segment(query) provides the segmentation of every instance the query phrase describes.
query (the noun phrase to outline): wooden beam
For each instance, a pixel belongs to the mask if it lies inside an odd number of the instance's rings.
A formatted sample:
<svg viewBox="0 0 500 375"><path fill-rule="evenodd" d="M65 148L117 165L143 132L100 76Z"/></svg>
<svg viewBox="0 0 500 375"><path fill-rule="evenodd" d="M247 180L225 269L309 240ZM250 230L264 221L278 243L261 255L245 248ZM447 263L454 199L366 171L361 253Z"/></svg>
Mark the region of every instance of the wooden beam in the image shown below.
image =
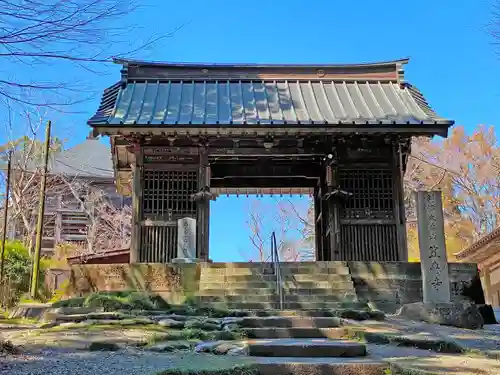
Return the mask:
<svg viewBox="0 0 500 375"><path fill-rule="evenodd" d="M197 257L207 261L209 256L209 215L210 201L207 199L202 199L197 202ZM198 191L210 186L206 186L209 181L207 181L208 166L208 155L205 147L201 146L199 150L200 158L199 158L198 181Z"/></svg>
<svg viewBox="0 0 500 375"><path fill-rule="evenodd" d="M393 177L393 190L394 212L397 229L398 261L408 262L408 252L406 226L406 216L404 198L403 165L403 157L399 144L393 144L393 157L392 161Z"/></svg>
<svg viewBox="0 0 500 375"><path fill-rule="evenodd" d="M133 180L132 185L132 230L131 235L130 258L130 263L138 263L140 259L139 253L141 250L141 240L140 235L141 231L142 209L142 164L143 158L142 151L139 151L136 155L136 163L132 165L132 176Z"/></svg>

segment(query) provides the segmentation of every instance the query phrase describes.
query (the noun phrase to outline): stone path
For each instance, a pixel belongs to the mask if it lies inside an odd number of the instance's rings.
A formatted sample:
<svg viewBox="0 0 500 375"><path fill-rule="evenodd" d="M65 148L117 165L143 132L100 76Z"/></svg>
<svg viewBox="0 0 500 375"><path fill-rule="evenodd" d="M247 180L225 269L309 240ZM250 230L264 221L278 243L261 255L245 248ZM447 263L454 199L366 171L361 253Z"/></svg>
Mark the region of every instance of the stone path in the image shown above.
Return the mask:
<svg viewBox="0 0 500 375"><path fill-rule="evenodd" d="M426 350L401 347L394 345L364 344L357 342L342 342L344 347L337 342L323 338L299 339L265 339L245 340L249 345L259 349L251 357L233 356L214 356L183 351L174 353L160 353L137 349L134 345L147 339L158 332L144 330L139 327L133 327L96 330L74 329L56 332L35 329L31 326L0 324L0 335L12 340L14 344L25 346L23 355L0 357L0 374L20 375L25 374L54 374L83 375L101 373L105 366L107 374L114 375L154 374L162 370L178 366L183 361L193 364L205 365L209 360L222 361L226 364L246 362L259 364L262 375L317 373L371 375L382 375L390 365L393 370L400 368L426 371L433 374L484 375L500 375L500 360L469 353L457 355L438 353ZM253 322L255 327L269 327L270 323L284 330L298 326L307 330L316 325L328 330L332 325L340 329L351 329L377 333L387 333L431 339L452 340L469 349L493 356L500 353L500 325L486 326L484 330L473 331L404 320L390 315L385 321L365 321L314 319L304 320L296 318L268 318ZM114 352L96 352L82 351L95 341L115 342L124 349ZM358 350L356 358L318 357L322 355L341 355L349 345ZM296 357L299 353L294 351L314 350L321 347L324 352L314 352L315 358ZM263 357L270 348L277 357ZM362 352L366 347L366 357ZM415 372L419 375L424 372Z"/></svg>

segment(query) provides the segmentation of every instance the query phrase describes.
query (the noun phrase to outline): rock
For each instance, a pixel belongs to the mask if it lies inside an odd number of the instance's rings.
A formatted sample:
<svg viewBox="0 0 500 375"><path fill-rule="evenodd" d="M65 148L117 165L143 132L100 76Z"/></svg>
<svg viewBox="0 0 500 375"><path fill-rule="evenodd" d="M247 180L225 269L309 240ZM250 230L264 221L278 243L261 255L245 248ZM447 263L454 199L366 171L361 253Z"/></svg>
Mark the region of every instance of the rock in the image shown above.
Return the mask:
<svg viewBox="0 0 500 375"><path fill-rule="evenodd" d="M124 314L116 312L90 312L92 313L80 314L71 314L67 315L63 314L59 314L55 316L55 320L59 322L81 322L87 320L116 320L131 319L135 317L133 316Z"/></svg>
<svg viewBox="0 0 500 375"><path fill-rule="evenodd" d="M141 318L137 318L127 319L116 321L116 325L117 324L124 326L131 326L135 325L140 326L144 325L155 324L156 322L151 319L144 317ZM109 320L108 323L109 325Z"/></svg>
<svg viewBox="0 0 500 375"><path fill-rule="evenodd" d="M238 345L234 343L224 342L223 342L213 348L212 353L212 354L219 355L227 355L230 351L237 352L235 351L240 351L242 348Z"/></svg>
<svg viewBox="0 0 500 375"><path fill-rule="evenodd" d="M227 325L233 324L237 325L241 324L244 320L244 318L242 317L226 317L221 320L221 324L223 328L224 327Z"/></svg>
<svg viewBox="0 0 500 375"><path fill-rule="evenodd" d="M47 329L52 328L59 325L59 323L55 322L43 322L37 327L40 329Z"/></svg>
<svg viewBox="0 0 500 375"><path fill-rule="evenodd" d="M190 319L190 317L181 315L173 314L164 314L160 315L150 316L149 318L158 322L165 319L176 320L174 321L184 322Z"/></svg>
<svg viewBox="0 0 500 375"><path fill-rule="evenodd" d="M15 346L11 341L0 339L0 354L1 354L13 355L20 354L21 351L20 351L19 347Z"/></svg>
<svg viewBox="0 0 500 375"><path fill-rule="evenodd" d="M220 344L221 344L221 341L213 341L209 342L204 342L197 345L196 344L195 351L195 352L200 353L212 353L215 348Z"/></svg>
<svg viewBox="0 0 500 375"><path fill-rule="evenodd" d="M120 349L120 347L116 344L111 342L101 341L96 341L91 343L88 347L88 350L93 351L116 351Z"/></svg>
<svg viewBox="0 0 500 375"><path fill-rule="evenodd" d="M478 329L483 327L484 321L476 305L468 302L436 303L429 303L417 302L403 305L397 315L413 320L422 321L430 323L469 329Z"/></svg>
<svg viewBox="0 0 500 375"><path fill-rule="evenodd" d="M485 304L481 305L477 305L478 308L480 313L483 318L484 322L484 324L497 324L497 322L494 311L491 305L488 305Z"/></svg>
<svg viewBox="0 0 500 375"><path fill-rule="evenodd" d="M239 346L241 347L236 347L232 349L230 349L227 353L228 356L246 356L249 354L247 346Z"/></svg>
<svg viewBox="0 0 500 375"><path fill-rule="evenodd" d="M185 324L185 328L200 329L206 331L213 331L220 330L221 327L220 324L216 324L208 321L202 320L188 320Z"/></svg>
<svg viewBox="0 0 500 375"><path fill-rule="evenodd" d="M164 327L166 327L176 329L183 329L185 325L185 322L175 320L171 319L163 319L159 321L158 320L158 324Z"/></svg>
<svg viewBox="0 0 500 375"><path fill-rule="evenodd" d="M208 353L218 355L228 355L231 351L231 355L246 355L246 345L239 343L230 342L224 341L211 341L209 342L204 342L199 344L195 347L195 351L199 353Z"/></svg>
<svg viewBox="0 0 500 375"><path fill-rule="evenodd" d="M84 325L80 323L74 322L64 322L62 323L58 323L59 326L64 327L83 327Z"/></svg>
<svg viewBox="0 0 500 375"><path fill-rule="evenodd" d="M147 350L157 352L172 352L182 350L189 350L191 349L191 345L189 343L185 342L161 342L150 346L146 348Z"/></svg>
<svg viewBox="0 0 500 375"><path fill-rule="evenodd" d="M53 307L49 304L33 303L21 303L14 308L9 314L9 318L25 318L42 319L45 313Z"/></svg>
<svg viewBox="0 0 500 375"><path fill-rule="evenodd" d="M228 332L232 332L239 331L241 327L237 324L227 324L223 326L223 330Z"/></svg>

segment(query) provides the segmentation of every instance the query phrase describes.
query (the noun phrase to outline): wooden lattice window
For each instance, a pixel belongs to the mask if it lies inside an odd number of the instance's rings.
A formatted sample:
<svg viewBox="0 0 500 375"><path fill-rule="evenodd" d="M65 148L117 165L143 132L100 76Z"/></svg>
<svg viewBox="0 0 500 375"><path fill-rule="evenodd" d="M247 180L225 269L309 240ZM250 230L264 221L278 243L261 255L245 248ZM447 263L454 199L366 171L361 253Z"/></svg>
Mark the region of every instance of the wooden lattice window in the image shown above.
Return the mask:
<svg viewBox="0 0 500 375"><path fill-rule="evenodd" d="M347 261L398 261L397 232L396 224L388 224L384 225L376 224L363 225L356 224L352 225L341 225L341 260Z"/></svg>
<svg viewBox="0 0 500 375"><path fill-rule="evenodd" d="M354 169L341 169L339 172L340 187L344 190L353 194L345 202L341 213L343 218L349 219L364 218L392 218L394 214L393 185L393 175L390 170L382 169L368 169L364 170Z"/></svg>
<svg viewBox="0 0 500 375"><path fill-rule="evenodd" d="M169 262L176 257L177 251L177 226L141 226L141 250L139 253L139 262L162 263Z"/></svg>
<svg viewBox="0 0 500 375"><path fill-rule="evenodd" d="M191 195L197 192L197 171L171 171L145 170L143 176L143 211L145 215L166 216L170 213L177 215L194 215L196 212L195 202L191 199Z"/></svg>

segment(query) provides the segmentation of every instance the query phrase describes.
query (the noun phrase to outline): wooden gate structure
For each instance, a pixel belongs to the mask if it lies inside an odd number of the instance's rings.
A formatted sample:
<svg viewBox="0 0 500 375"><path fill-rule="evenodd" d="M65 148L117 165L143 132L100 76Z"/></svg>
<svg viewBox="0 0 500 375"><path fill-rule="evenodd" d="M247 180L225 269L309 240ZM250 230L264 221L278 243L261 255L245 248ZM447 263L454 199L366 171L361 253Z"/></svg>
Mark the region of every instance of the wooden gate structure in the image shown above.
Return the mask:
<svg viewBox="0 0 500 375"><path fill-rule="evenodd" d="M176 256L177 219L184 217L197 218L197 257L208 260L208 245L210 199L220 193L314 193L317 260L407 261L406 234L402 181L413 136L445 136L453 122L437 115L416 88L404 80L403 67L409 60L400 60L368 64L336 65L293 65L185 64L116 60L122 66L120 82L105 90L98 111L88 122L96 134L110 136L118 190L122 194L132 196L134 229L130 261L167 263Z"/></svg>

